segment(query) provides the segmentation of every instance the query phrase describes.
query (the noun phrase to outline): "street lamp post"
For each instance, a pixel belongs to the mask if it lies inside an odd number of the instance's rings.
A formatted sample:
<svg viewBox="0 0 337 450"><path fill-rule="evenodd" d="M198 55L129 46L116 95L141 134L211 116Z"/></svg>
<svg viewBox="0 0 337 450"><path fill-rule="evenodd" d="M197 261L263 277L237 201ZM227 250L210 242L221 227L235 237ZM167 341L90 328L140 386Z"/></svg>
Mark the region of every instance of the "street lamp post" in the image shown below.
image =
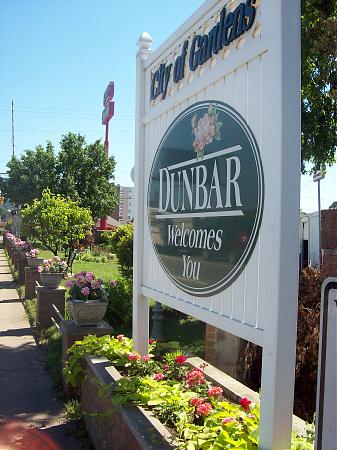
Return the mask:
<svg viewBox="0 0 337 450"><path fill-rule="evenodd" d="M105 139L104 143L107 159L109 156L109 123L111 119L114 115L114 102L113 98L114 96L114 82L110 81L105 91L103 99L103 104L104 108L102 112L102 124L106 126L105 135ZM104 217L100 219L100 229L105 230L107 227L107 219L108 218Z"/></svg>
<svg viewBox="0 0 337 450"><path fill-rule="evenodd" d="M318 218L319 238L319 259L318 268L320 271L321 267L321 203L320 186L320 182L324 177L324 173L320 170L316 170L316 171L313 175L313 182L317 182L318 192Z"/></svg>

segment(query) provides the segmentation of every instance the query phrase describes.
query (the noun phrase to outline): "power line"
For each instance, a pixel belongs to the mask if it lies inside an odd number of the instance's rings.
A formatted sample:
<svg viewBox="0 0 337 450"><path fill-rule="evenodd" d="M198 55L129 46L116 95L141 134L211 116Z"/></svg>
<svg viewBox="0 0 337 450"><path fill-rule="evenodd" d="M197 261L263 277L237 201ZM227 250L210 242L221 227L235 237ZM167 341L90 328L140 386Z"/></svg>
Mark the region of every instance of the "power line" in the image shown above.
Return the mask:
<svg viewBox="0 0 337 450"><path fill-rule="evenodd" d="M13 99L11 104L12 108L12 154L14 157L15 153L15 149L14 136L14 104Z"/></svg>

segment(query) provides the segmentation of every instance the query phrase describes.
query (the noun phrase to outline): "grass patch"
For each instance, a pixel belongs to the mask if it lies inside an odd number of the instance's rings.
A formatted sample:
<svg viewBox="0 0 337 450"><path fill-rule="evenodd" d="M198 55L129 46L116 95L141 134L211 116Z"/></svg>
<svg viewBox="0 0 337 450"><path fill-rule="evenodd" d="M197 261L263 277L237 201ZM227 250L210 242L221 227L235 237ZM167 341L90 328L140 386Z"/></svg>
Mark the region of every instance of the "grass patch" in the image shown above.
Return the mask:
<svg viewBox="0 0 337 450"><path fill-rule="evenodd" d="M31 326L34 328L36 325L36 318L37 304L37 300L35 299L28 299L30 300L26 300L23 302L25 310L27 316Z"/></svg>
<svg viewBox="0 0 337 450"><path fill-rule="evenodd" d="M111 279L115 279L119 274L117 259L113 259L108 261L104 263L100 262L82 261L75 259L72 268L72 273L77 273L83 271L89 271L94 273L97 278L101 278L105 280ZM47 250L40 250L38 257L46 259L54 257L53 256L52 252ZM60 257L63 259L64 255L60 253ZM62 281L61 285L65 286L64 285L65 281Z"/></svg>
<svg viewBox="0 0 337 450"><path fill-rule="evenodd" d="M75 434L81 442L83 450L94 450L94 448L86 430L84 421L83 412L80 402L77 400L70 400L65 403L65 415L68 420L75 422L76 428Z"/></svg>
<svg viewBox="0 0 337 450"><path fill-rule="evenodd" d="M58 330L55 326L52 326L47 329L42 330L39 336L40 340L40 344L43 346L46 353L46 366L47 370L52 378L54 387L60 394L63 393L62 376L62 338Z"/></svg>

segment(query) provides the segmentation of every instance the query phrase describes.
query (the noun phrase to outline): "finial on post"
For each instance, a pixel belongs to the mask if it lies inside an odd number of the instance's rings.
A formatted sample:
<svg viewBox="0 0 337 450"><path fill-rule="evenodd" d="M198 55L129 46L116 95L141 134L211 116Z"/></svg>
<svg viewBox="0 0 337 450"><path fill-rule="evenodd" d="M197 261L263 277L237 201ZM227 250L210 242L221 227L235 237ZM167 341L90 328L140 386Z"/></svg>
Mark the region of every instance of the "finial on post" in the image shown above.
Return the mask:
<svg viewBox="0 0 337 450"><path fill-rule="evenodd" d="M137 42L137 45L140 50L151 50L150 48L153 41L151 36L145 30L140 36Z"/></svg>

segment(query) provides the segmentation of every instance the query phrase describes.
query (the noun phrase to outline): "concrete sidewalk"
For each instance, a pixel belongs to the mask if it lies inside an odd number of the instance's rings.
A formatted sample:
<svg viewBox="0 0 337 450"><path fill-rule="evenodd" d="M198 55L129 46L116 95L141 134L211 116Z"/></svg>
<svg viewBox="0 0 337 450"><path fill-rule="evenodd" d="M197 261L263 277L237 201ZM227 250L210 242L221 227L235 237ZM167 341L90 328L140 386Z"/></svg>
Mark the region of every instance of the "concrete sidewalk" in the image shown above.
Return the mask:
<svg viewBox="0 0 337 450"><path fill-rule="evenodd" d="M52 386L51 380L44 367L44 358L41 349L37 347L27 318L22 304L18 296L3 249L1 247L0 252L0 450L18 449L41 450L81 450L81 444L72 434L73 429L72 425L67 423L63 415L63 408Z"/></svg>

